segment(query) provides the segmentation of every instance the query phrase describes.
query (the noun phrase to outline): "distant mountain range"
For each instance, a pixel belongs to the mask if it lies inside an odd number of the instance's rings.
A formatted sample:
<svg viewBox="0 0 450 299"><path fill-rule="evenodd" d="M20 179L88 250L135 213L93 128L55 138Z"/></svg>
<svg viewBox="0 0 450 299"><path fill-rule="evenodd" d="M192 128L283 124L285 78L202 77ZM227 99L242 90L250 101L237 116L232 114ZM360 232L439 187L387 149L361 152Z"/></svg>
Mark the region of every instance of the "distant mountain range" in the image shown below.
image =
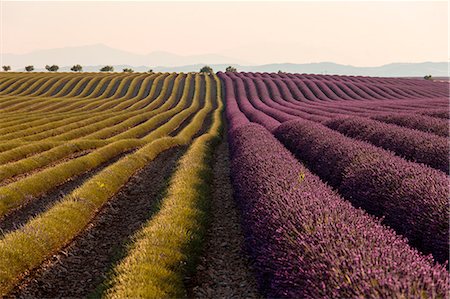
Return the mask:
<svg viewBox="0 0 450 299"><path fill-rule="evenodd" d="M49 64L55 64L61 66L67 66L76 64L80 64L84 66L111 65L152 66L162 66L173 67L200 63L201 64L225 64L229 63L240 64L249 64L248 62L216 54L210 54L183 56L167 52L158 51L143 55L120 50L101 44L95 44L86 46L39 50L24 54L2 54L3 64L11 65L13 69L18 68L22 68L26 65L33 65L36 67L43 67Z"/></svg>
<svg viewBox="0 0 450 299"><path fill-rule="evenodd" d="M296 64L289 63L260 65L252 66L244 66L232 64L238 71L253 72L277 72L280 70L284 72L293 73L324 74L347 75L390 77L422 77L427 74L437 77L449 77L449 63L445 62L404 63L394 63L376 67L357 67L349 65L344 65L328 62L322 62L320 63ZM197 71L204 65L200 64L186 66L167 68L169 67L155 68L156 71L184 72ZM210 66L216 71L223 71L229 65L225 64L215 64Z"/></svg>
<svg viewBox="0 0 450 299"><path fill-rule="evenodd" d="M204 65L209 65L216 71L223 71L229 65L236 67L239 71L256 72L276 72L280 70L286 72L297 73L352 75L394 77L422 77L429 74L436 77L449 77L449 62L398 63L394 63L376 67L358 67L327 62L301 64L285 63L258 65L252 65L248 62L217 54L210 54L183 56L165 52L154 52L144 55L137 54L112 48L101 44L87 46L42 50L24 54L2 54L3 65L11 65L14 71L23 71L25 65L34 65L37 71L45 71L44 66L48 64L56 64L60 66L60 71L70 71L70 67L75 64L82 64L84 71L98 71L103 65L113 65L116 71L120 71L124 68L131 68L139 72L144 72L152 69L157 72L186 72L197 71Z"/></svg>

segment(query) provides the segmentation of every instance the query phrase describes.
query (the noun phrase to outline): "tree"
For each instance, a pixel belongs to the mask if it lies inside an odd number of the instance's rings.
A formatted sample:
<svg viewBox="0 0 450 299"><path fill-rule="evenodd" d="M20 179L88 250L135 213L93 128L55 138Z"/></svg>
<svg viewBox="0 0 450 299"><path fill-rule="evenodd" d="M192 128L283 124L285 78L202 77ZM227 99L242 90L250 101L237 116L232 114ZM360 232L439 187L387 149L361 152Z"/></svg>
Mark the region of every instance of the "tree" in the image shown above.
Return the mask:
<svg viewBox="0 0 450 299"><path fill-rule="evenodd" d="M132 73L134 72L134 70L130 68L125 68L124 67L123 72Z"/></svg>
<svg viewBox="0 0 450 299"><path fill-rule="evenodd" d="M423 77L425 78L423 79L428 80L432 80L432 76L431 75L427 75Z"/></svg>
<svg viewBox="0 0 450 299"><path fill-rule="evenodd" d="M113 66L110 66L108 65L103 67L99 70L102 72L113 72L114 70Z"/></svg>
<svg viewBox="0 0 450 299"><path fill-rule="evenodd" d="M200 73L206 73L210 74L213 73L213 69L209 66L205 66L200 69Z"/></svg>
<svg viewBox="0 0 450 299"><path fill-rule="evenodd" d="M237 69L235 67L229 66L228 66L225 71L228 72L237 72Z"/></svg>
<svg viewBox="0 0 450 299"><path fill-rule="evenodd" d="M280 70L279 69L278 74L283 74L284 72Z"/></svg>
<svg viewBox="0 0 450 299"><path fill-rule="evenodd" d="M149 69L148 72L149 73L153 73L153 69Z"/></svg>
<svg viewBox="0 0 450 299"><path fill-rule="evenodd" d="M32 72L34 70L34 66L33 65L29 65L25 67L25 70L28 72Z"/></svg>
<svg viewBox="0 0 450 299"><path fill-rule="evenodd" d="M45 68L47 71L53 72L57 72L59 68L57 65L51 65L53 66L46 65Z"/></svg>
<svg viewBox="0 0 450 299"><path fill-rule="evenodd" d="M83 69L81 65L79 64L75 65L71 68L71 71L76 72L82 72Z"/></svg>
<svg viewBox="0 0 450 299"><path fill-rule="evenodd" d="M11 70L11 67L10 66L6 66L6 65L2 67L5 72L7 72Z"/></svg>

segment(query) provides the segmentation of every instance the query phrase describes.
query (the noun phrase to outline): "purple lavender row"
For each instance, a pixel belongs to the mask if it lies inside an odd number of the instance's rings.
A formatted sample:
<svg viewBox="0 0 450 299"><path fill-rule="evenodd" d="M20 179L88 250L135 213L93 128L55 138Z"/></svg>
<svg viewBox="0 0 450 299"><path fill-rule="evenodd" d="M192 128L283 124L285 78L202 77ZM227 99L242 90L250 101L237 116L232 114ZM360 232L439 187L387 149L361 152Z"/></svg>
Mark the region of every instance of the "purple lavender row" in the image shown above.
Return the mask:
<svg viewBox="0 0 450 299"><path fill-rule="evenodd" d="M300 110L311 115L314 115L315 119L304 117L303 118L312 120L320 122L329 119L329 117L334 117L338 114L349 113L345 109L341 109L330 104L330 109L325 103L321 102L302 102L298 100L298 95L299 91L295 89L294 83L288 80L265 80L268 87L274 90L278 89L280 99L289 102L291 108Z"/></svg>
<svg viewBox="0 0 450 299"><path fill-rule="evenodd" d="M396 89L392 90L393 86L389 87L383 85L379 82L375 82L345 80L345 76L318 76L312 75L304 76L300 75L282 74L281 75L273 74L272 76L273 78L280 77L287 77L293 79L307 80L311 80L317 83L322 82L326 84L330 87L329 83L332 84L339 85L339 88L343 88L342 84L346 85L347 84L356 84L360 89L364 89L367 91L363 98L365 98L373 92L385 98L401 98L406 95L403 91ZM352 97L356 98L361 97L353 93ZM347 92L348 95L352 95L351 94ZM359 90L362 91L364 94L364 90Z"/></svg>
<svg viewBox="0 0 450 299"><path fill-rule="evenodd" d="M317 107L316 105L311 105L300 102L294 99L289 89L284 82L277 82L279 85L275 84L274 80L268 79L263 80L256 78L252 80L241 74L234 75L229 75L233 77L238 76L245 82L249 95L249 100L259 109L280 121L286 121L290 116L278 116L266 108L268 107L279 110L285 114L285 113L302 118L320 122L344 113L346 111L337 109ZM260 101L265 107L255 104ZM294 90L293 92L299 92Z"/></svg>
<svg viewBox="0 0 450 299"><path fill-rule="evenodd" d="M387 93L393 92L391 95L395 98L400 98L400 93L409 98L413 94L414 96L418 96L410 91L423 93L425 90L427 94L421 94L427 97L434 97L439 96L444 97L448 97L449 93L448 86L445 84L421 80L407 79L381 78L344 76L323 75L287 74L259 73L244 73L243 74L250 77L266 77L271 76L272 78L308 80L318 82L320 81L326 83L342 83L346 84L351 83L365 86L375 90L382 90Z"/></svg>
<svg viewBox="0 0 450 299"><path fill-rule="evenodd" d="M420 94L424 95L427 97L434 97L439 96L444 97L448 97L449 94L448 85L442 84L435 82L426 82L408 79L405 80L400 83L400 81L390 78L392 79L388 79L389 84L389 88L396 91L411 97L411 95L415 97L420 96ZM346 76L335 76L337 82L341 81L346 84L360 85L363 84L371 83L370 80L345 80ZM291 74L295 77L302 80L309 79L314 79L323 80L330 76L317 75L313 75L303 76L305 75ZM379 86L379 82L372 85L376 85ZM422 94L424 90L426 90L426 94ZM394 85L390 84L394 82ZM311 76L316 76L315 78Z"/></svg>
<svg viewBox="0 0 450 299"><path fill-rule="evenodd" d="M386 89L380 86L368 85L367 88L372 94L372 96L367 93L360 93L360 96L356 95L352 90L348 88L343 92L345 86L340 83L336 83L327 82L325 85L326 80L301 80L294 75L284 74L279 75L277 74L266 74L242 73L240 76L254 79L263 78L266 84L272 81L278 81L277 84L281 81L285 82L296 96L298 100L304 103L311 101L316 104L326 104L321 100L326 100L349 99L348 95L356 99L361 99L361 97L368 99L377 94L379 99L381 95L382 100L388 99L396 105L399 98L405 99L412 96L404 92L402 96L400 93L391 93ZM292 85L293 82L297 82L301 88L297 91L293 89L297 88ZM329 105L336 105L336 102L332 101ZM340 86L336 86L336 84L341 84ZM391 100L395 97L395 101ZM341 100L339 104L343 104ZM311 92L312 89L315 92Z"/></svg>
<svg viewBox="0 0 450 299"><path fill-rule="evenodd" d="M253 102L259 100L264 103L264 105L283 112L285 114L291 115L289 117L285 117L286 120L291 119L297 117L318 121L318 120L322 121L327 119L331 116L333 116L333 114L323 112L318 109L304 109L294 104L287 101L281 97L276 86L271 86L272 90L268 88L271 82L265 82L260 79L244 79L250 91L250 95L249 99Z"/></svg>
<svg viewBox="0 0 450 299"><path fill-rule="evenodd" d="M326 105L332 107L355 107L367 109L380 108L389 109L393 111L400 109L414 109L421 108L425 109L436 105L444 107L448 104L446 100L438 99L416 100L409 99L407 100L383 100L378 101L342 102Z"/></svg>
<svg viewBox="0 0 450 299"><path fill-rule="evenodd" d="M347 199L357 206L363 208L371 214L384 217L385 223L410 240L411 244L426 254L432 253L438 262L444 262L448 259L449 237L449 230L448 219L449 215L448 202L448 178L444 173L422 164L410 162L396 156L392 153L370 144L347 137L320 124L301 120L282 123L274 133L277 138L298 157L307 163L308 167L340 192Z"/></svg>
<svg viewBox="0 0 450 299"><path fill-rule="evenodd" d="M248 101L246 92L245 87L241 79L237 78L238 79L233 80L226 74L218 71L218 75L221 80L230 83L225 83L225 90L227 105L229 100L233 103L234 107L233 108L235 113L244 113L240 117L244 117L251 121L256 123L263 124L270 129L274 129L279 126L280 122L274 118L258 110ZM228 97L230 92L233 92L233 96ZM232 127L236 124L231 123Z"/></svg>
<svg viewBox="0 0 450 299"><path fill-rule="evenodd" d="M291 115L280 109L282 107L276 106L275 107L268 105L262 100L268 98L267 90L259 90L259 95L252 80L245 78L242 79L234 74L230 74L229 77L234 81L236 85L242 84L246 92L246 96L242 97L242 101L248 101L256 109L273 118L280 122L291 120L297 118L293 115Z"/></svg>
<svg viewBox="0 0 450 299"><path fill-rule="evenodd" d="M391 151L412 161L426 164L445 173L449 173L448 151L449 153L448 142L446 138L416 130L406 128L395 125L383 123L372 119L357 117L347 117L343 118L338 118L327 121L322 124L349 137L369 142L375 145Z"/></svg>
<svg viewBox="0 0 450 299"><path fill-rule="evenodd" d="M344 114L349 114L370 117L376 112L382 112L380 111L391 112L396 111L395 108L386 108L374 107L372 111L361 112L355 112L339 108L319 107L313 108L297 107L292 98L286 93L287 89L280 87L281 93L277 85L270 80L263 81L260 79L255 79L258 89L258 93L253 81L243 75L239 75L230 74L229 76L235 80L235 85L239 91L239 101L243 111L248 115L251 120L263 124L267 124L266 119L274 123L273 128L278 124L271 119L281 122L297 117L322 122L330 117L335 117ZM282 92L285 98L280 97ZM269 96L269 89L271 93ZM383 106L390 106L387 104Z"/></svg>
<svg viewBox="0 0 450 299"><path fill-rule="evenodd" d="M442 113L437 115L442 117L448 115L448 100L436 99L429 99L427 100L399 100L395 101L391 100L375 101L362 101L358 102L352 101L343 101L322 105L314 105L316 109L320 109L332 112L353 114L363 116L372 116L375 114L387 113L386 114L406 113L419 114L426 114L426 111L431 109L428 107L437 107L429 113L439 111ZM432 114L428 116L436 117Z"/></svg>
<svg viewBox="0 0 450 299"><path fill-rule="evenodd" d="M261 99L269 105L277 105L277 107L282 107L283 111L298 116L302 118L320 122L336 116L335 112L326 111L317 106L315 103L310 101L306 102L298 100L292 97L294 93L298 94L300 91L297 86L293 85L289 87L286 85L294 83L289 81L285 82L274 82L274 80L267 79L263 80L259 79L254 79L255 84L258 86L258 90L268 90L270 93L269 97L267 92L261 92ZM290 88L294 88L292 93Z"/></svg>
<svg viewBox="0 0 450 299"><path fill-rule="evenodd" d="M337 82L333 84L343 90L347 95L351 96L356 99L375 100L380 99L384 99L385 97L371 90L367 87L361 84L359 84L351 82L345 82L339 83ZM397 91L397 97L399 97L398 93L399 94L402 94L402 92L401 91ZM311 82L309 81L304 81L307 82ZM405 94L403 93L403 97Z"/></svg>
<svg viewBox="0 0 450 299"><path fill-rule="evenodd" d="M450 117L449 108L450 107L446 107L446 108L437 109L433 109L423 110L418 113L420 114L433 117L440 118L447 120L447 122Z"/></svg>
<svg viewBox="0 0 450 299"><path fill-rule="evenodd" d="M238 95L237 99L242 112L252 121L274 129L282 122L298 118L299 117L319 121L327 120L331 116L335 116L335 114L329 114L329 117L325 117L313 114L309 114L299 109L294 109L285 105L290 104L286 102L284 106L279 102L283 100L275 101L270 97L269 92L265 84L261 80L257 81L257 86L251 79L244 77L242 78L238 75L232 73L228 74L218 74L222 77L232 81ZM323 114L323 112L317 111L318 114Z"/></svg>
<svg viewBox="0 0 450 299"><path fill-rule="evenodd" d="M438 106L442 108L448 107L448 99L436 98L434 99L423 99L419 100L413 99L386 100L374 101L352 101L344 102L344 101L328 103L322 106L333 107L343 107L362 108L364 109L382 107L396 110L401 109L410 109L408 108L415 109L420 108L427 109L431 106Z"/></svg>
<svg viewBox="0 0 450 299"><path fill-rule="evenodd" d="M404 298L424 297L431 298L445 297L448 292L448 274L444 266L433 263L432 257L425 257L409 246L405 240L361 210L353 207L348 201L344 200L298 162L289 151L280 144L266 129L256 124L247 124L230 131L231 160L232 178L236 199L241 210L247 249L250 253L260 287L264 296L271 298Z"/></svg>
<svg viewBox="0 0 450 299"><path fill-rule="evenodd" d="M361 97L366 98L371 95L376 97L380 96L384 98L409 98L412 94L415 97L420 97L424 96L429 97L444 96L448 95L448 91L444 92L436 89L440 86L435 85L430 89L432 87L423 85L418 88L410 87L411 86L399 85L406 88L406 91L392 85L386 86L379 83L363 82L353 82L342 79L345 77L337 76L325 76L311 77L311 75L306 76L287 74L264 74L260 76L270 76L275 79L278 78L287 78L301 80L307 80L314 81L317 85L320 81L328 85L330 84L338 84L342 90L342 84L346 85L351 84L357 86L358 92L363 93L354 98ZM410 89L414 89L414 93L411 93ZM346 92L348 95L352 95L350 93ZM356 93L351 96L354 97Z"/></svg>
<svg viewBox="0 0 450 299"><path fill-rule="evenodd" d="M309 90L303 95L300 90L296 90L296 86L293 86L291 80L282 80L276 79L280 75L270 74L272 75L264 74L260 76L240 74L239 76L243 79L247 78L253 78L258 84L257 78L264 78L264 82L272 93L273 100L278 103L283 104L277 99L282 94L285 101L299 105L299 110L303 110L306 105L314 106L318 104L324 105L325 103L317 99L312 98L309 94L313 94ZM400 104L398 100L393 101L391 100L384 100L378 104L380 104L387 108L380 109L378 105L373 107L386 112L398 112L398 105ZM327 102L325 110L334 113L343 113L345 110L340 107L343 104L342 101L338 104L334 102ZM335 100L339 98L337 95L331 94L331 90L324 86L319 84L322 82L316 82L317 86L322 86L320 88L329 99ZM403 106L403 109L409 109L413 110L415 105L417 105L414 101L408 100L409 106ZM428 100L421 103L420 102L418 107L429 107L430 104ZM304 102L307 96L314 101L312 105L307 102L309 101ZM330 110L331 106L337 106L335 111ZM292 94L296 94L296 99L293 99ZM373 106L372 102L365 102L368 103ZM345 103L345 105L350 104L351 106L351 103ZM306 119L308 118L303 116L301 117ZM401 104L405 104L404 100ZM317 113L313 111L310 113ZM316 109L320 107L316 107Z"/></svg>
<svg viewBox="0 0 450 299"><path fill-rule="evenodd" d="M385 106L386 108L374 106L365 111L351 111L352 109L324 107L308 108L302 105L298 109L289 97L283 98L280 96L280 92L277 85L273 84L270 80L263 81L255 79L258 86L259 95L256 91L253 81L242 75L238 75L241 80L237 79L234 74L229 74L234 78L236 87L239 91L239 104L246 115L253 121L265 125L269 123L274 123L271 127L273 129L281 122L297 117L322 122L326 120L330 117L334 117L344 114L348 114L369 117L373 116L377 112L393 112L398 111L399 107L389 107L396 102L390 100L388 103L379 105ZM268 94L268 87L272 94L272 99ZM411 106L424 104L415 104L410 101ZM282 92L286 95L286 88Z"/></svg>
<svg viewBox="0 0 450 299"><path fill-rule="evenodd" d="M339 108L323 107L314 107L316 108L306 110L304 105L295 104L295 101L286 86L281 83L277 85L270 79L260 80L262 79L255 79L251 80L241 75L241 77L247 85L251 96L252 102L259 101L253 81L255 82L259 92L259 96L264 104L271 107L270 109L274 108L286 113L306 119L322 122L328 118L344 114L349 114L365 116L372 116L374 111L379 112L384 110L387 112L398 112L398 107L391 108L389 103L381 104L387 108L374 107L372 112L367 111L358 113ZM271 111L270 115L281 121L285 121L289 117L280 117ZM261 111L267 113L267 108L260 108ZM414 106L415 102L409 101L410 106ZM307 111L314 114L308 115ZM412 107L410 109L416 109L418 108ZM391 105L396 103L392 101ZM271 94L269 95L268 89Z"/></svg>
<svg viewBox="0 0 450 299"><path fill-rule="evenodd" d="M405 106L391 107L382 103L378 103L378 106L372 105L357 105L353 106L349 105L341 105L331 106L316 107L316 109L321 109L325 111L335 111L335 113L355 115L363 116L368 117L385 114L392 114L403 113L416 114L420 113L418 111L425 109L423 108L409 107Z"/></svg>
<svg viewBox="0 0 450 299"><path fill-rule="evenodd" d="M449 124L448 120L440 119L428 116L413 114L394 113L392 114L385 114L372 116L371 118L377 120L405 127L422 131L435 134L440 136L449 137Z"/></svg>
<svg viewBox="0 0 450 299"><path fill-rule="evenodd" d="M239 108L237 103L234 89L233 84L231 79L225 76L221 77L221 81L222 80L225 92L225 115L228 120L230 130L235 128L241 125L249 123L248 119L245 115Z"/></svg>
<svg viewBox="0 0 450 299"><path fill-rule="evenodd" d="M292 91L288 84L293 82L284 82L286 81L267 79L263 80L255 79L258 85L264 86L270 91L271 99L279 105L286 106L289 110L287 111L296 111L297 115L302 118L320 122L329 119L330 114L311 104L300 99L293 98L295 93L297 97L299 93L298 87Z"/></svg>

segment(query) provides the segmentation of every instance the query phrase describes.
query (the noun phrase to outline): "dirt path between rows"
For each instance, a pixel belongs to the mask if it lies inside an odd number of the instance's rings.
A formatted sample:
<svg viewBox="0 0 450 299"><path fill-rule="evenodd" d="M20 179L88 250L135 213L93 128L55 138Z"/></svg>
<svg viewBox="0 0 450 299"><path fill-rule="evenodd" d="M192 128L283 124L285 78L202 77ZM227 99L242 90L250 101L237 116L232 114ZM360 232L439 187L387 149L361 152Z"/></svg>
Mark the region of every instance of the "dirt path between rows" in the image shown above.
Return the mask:
<svg viewBox="0 0 450 299"><path fill-rule="evenodd" d="M110 160L91 170L71 178L66 182L39 196L29 198L24 204L8 213L0 219L0 237L20 227L29 221L33 217L45 211L55 204L54 203L61 199L66 195L69 194L78 187L85 181L91 178L105 168L119 160L132 151L128 151L118 155ZM51 167L67 160L68 159L62 159L57 162L43 168L43 169ZM83 155L89 154L88 152L84 152ZM73 157L78 157L76 153Z"/></svg>
<svg viewBox="0 0 450 299"><path fill-rule="evenodd" d="M261 298L258 292L256 282L243 247L244 237L240 223L240 216L232 195L233 191L230 179L228 144L226 138L216 149L213 176L213 192L211 202L209 227L206 234L203 252L193 278L186 282L189 298Z"/></svg>
<svg viewBox="0 0 450 299"><path fill-rule="evenodd" d="M107 279L112 267L123 255L127 245L134 234L151 216L158 198L164 190L180 156L184 153L185 148L179 147L164 152L131 179L121 191L109 201L83 233L74 239L72 243L50 259L44 263L9 294L9 298L55 298L68 297L83 298L101 293L101 285Z"/></svg>

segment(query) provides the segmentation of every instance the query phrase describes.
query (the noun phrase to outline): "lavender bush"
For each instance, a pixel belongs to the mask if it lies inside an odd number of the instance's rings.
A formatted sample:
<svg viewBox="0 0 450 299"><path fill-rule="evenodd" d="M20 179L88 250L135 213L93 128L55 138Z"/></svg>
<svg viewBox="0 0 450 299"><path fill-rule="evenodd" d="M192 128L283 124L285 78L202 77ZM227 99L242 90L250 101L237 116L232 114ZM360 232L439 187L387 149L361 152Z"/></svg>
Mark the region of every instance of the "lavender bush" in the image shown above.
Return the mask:
<svg viewBox="0 0 450 299"><path fill-rule="evenodd" d="M448 120L434 118L432 117L414 114L404 114L399 113L395 114L383 115L376 116L372 116L371 118L388 123L390 123L422 131L446 137L449 137L449 125Z"/></svg>
<svg viewBox="0 0 450 299"><path fill-rule="evenodd" d="M341 194L355 205L363 208L371 214L384 217L384 222L409 239L411 244L427 254L431 252L438 261L444 262L448 259L449 233L448 219L449 215L448 202L448 177L443 173L421 164L410 162L396 156L392 153L367 143L349 138L320 124L302 120L297 120L284 123L277 128L274 133L279 140L302 160L306 162L309 168L325 180L338 189Z"/></svg>
<svg viewBox="0 0 450 299"><path fill-rule="evenodd" d="M257 124L248 124L229 131L232 162L232 178L236 199L241 210L247 248L254 263L255 272L264 295L270 298L406 298L423 297L432 298L445 297L448 292L448 274L445 268L438 264L433 266L433 260L420 254L408 245L405 239L398 236L391 230L383 226L375 219L341 198L297 161L267 130Z"/></svg>
<svg viewBox="0 0 450 299"><path fill-rule="evenodd" d="M244 84L240 78L234 78L234 80L226 73L219 72L218 74L219 78L226 81L231 80L232 84L226 85L225 94L227 95L232 89L235 98L230 97L225 100L231 99L232 100L234 99L237 104L237 108L244 113L246 118L253 122L263 124L271 129L275 129L280 123L280 122L257 109L249 102L245 88Z"/></svg>
<svg viewBox="0 0 450 299"><path fill-rule="evenodd" d="M413 161L423 163L447 173L449 172L449 168L448 153L449 153L448 142L446 138L416 130L406 128L395 125L383 123L372 119L357 117L338 118L330 120L324 123L328 127L350 137L369 142L375 145L394 152L401 156Z"/></svg>
<svg viewBox="0 0 450 299"><path fill-rule="evenodd" d="M447 120L450 118L449 107L445 107L447 108L435 109L420 111L419 114L420 114L433 117L440 118Z"/></svg>

